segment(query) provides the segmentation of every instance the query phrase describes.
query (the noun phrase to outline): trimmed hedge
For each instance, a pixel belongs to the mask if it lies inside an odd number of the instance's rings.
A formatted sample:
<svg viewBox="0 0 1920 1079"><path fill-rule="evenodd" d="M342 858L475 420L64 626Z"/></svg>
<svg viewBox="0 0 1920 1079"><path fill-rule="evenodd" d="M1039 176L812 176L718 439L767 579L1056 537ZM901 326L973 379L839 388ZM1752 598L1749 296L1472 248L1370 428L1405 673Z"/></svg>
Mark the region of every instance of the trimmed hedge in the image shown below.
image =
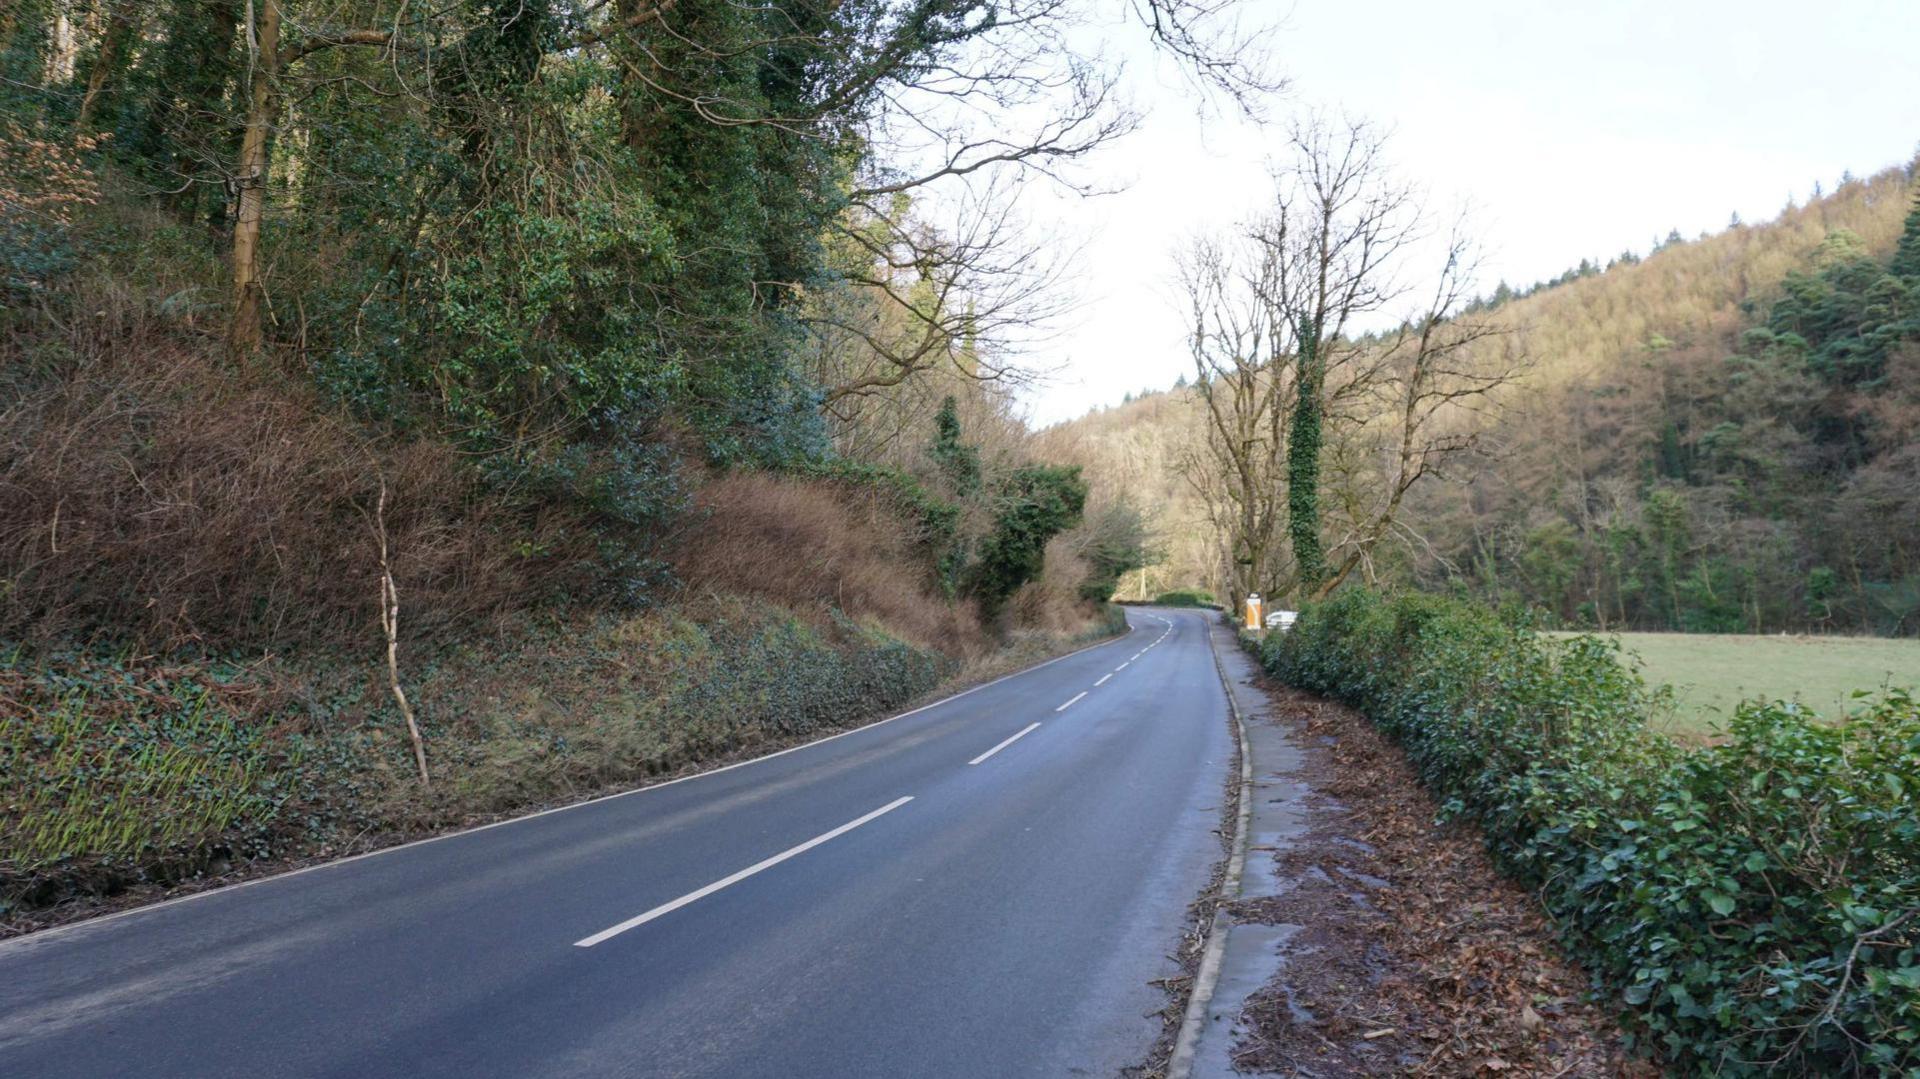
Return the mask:
<svg viewBox="0 0 1920 1079"><path fill-rule="evenodd" d="M1827 724L1789 705L1752 703L1740 707L1723 744L1688 752L1644 728L1653 697L1607 642L1591 637L1549 641L1476 605L1428 596L1384 597L1356 589L1307 609L1290 633L1269 635L1259 647L1263 667L1286 683L1349 703L1398 740L1447 811L1477 823L1502 867L1536 890L1598 989L1624 1008L1635 1040L1684 1071L1715 1074L1920 1074L1920 703L1893 692L1850 721Z"/></svg>
<svg viewBox="0 0 1920 1079"><path fill-rule="evenodd" d="M1197 590L1177 590L1162 593L1151 601L1154 605L1162 606L1211 608L1220 606L1210 593Z"/></svg>

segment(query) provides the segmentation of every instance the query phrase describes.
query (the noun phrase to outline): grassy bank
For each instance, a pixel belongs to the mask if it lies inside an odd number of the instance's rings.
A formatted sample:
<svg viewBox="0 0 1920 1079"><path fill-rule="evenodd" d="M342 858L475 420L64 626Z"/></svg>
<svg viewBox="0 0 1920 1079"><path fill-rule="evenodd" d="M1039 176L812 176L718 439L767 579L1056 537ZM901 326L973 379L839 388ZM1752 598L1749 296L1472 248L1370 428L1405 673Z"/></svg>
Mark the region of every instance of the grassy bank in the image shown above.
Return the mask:
<svg viewBox="0 0 1920 1079"><path fill-rule="evenodd" d="M1501 867L1537 893L1600 992L1625 1014L1643 1047L1688 1074L1894 1074L1920 1068L1920 705L1897 691L1850 719L1822 722L1794 709L1752 704L1737 709L1720 744L1687 751L1645 726L1655 701L1608 643L1594 638L1549 639L1502 621L1486 608L1417 594L1393 599L1355 590L1307 610L1290 634L1269 636L1260 646L1263 665L1288 684L1350 703L1397 740L1446 813L1477 823Z"/></svg>
<svg viewBox="0 0 1920 1079"><path fill-rule="evenodd" d="M1740 703L1747 700L1794 702L1822 715L1840 717L1861 707L1855 692L1920 686L1920 640L1827 636L1740 635L1657 633L1603 634L1619 643L1622 652L1639 660L1648 683L1672 685L1674 695L1673 717L1655 723L1687 738L1706 737L1727 726Z"/></svg>
<svg viewBox="0 0 1920 1079"><path fill-rule="evenodd" d="M0 653L0 901L0 926L17 930L125 895L156 894L166 886L305 858L341 855L535 806L564 802L810 737L895 711L950 684L994 675L1115 629L1112 610L1073 635L1026 633L969 661L907 642L838 614L810 620L745 599L717 598L699 606L569 620L526 621L441 648L416 647L402 670L424 726L433 785L423 788L414 776L406 731L375 663L334 656L191 663L123 653Z"/></svg>

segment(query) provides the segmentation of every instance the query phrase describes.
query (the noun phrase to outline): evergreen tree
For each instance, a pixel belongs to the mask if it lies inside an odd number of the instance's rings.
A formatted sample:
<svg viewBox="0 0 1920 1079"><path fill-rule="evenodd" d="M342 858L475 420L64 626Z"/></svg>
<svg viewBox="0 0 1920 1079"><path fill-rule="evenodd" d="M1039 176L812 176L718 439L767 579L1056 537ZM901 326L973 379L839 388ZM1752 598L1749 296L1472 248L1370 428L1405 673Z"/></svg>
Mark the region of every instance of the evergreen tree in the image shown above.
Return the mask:
<svg viewBox="0 0 1920 1079"><path fill-rule="evenodd" d="M969 590L989 616L997 615L1006 602L1022 585L1039 578L1043 570L1046 545L1053 537L1077 525L1081 520L1088 489L1078 467L1027 466L1012 473L1000 487L1001 508L996 517L994 533L984 542L979 560L969 572Z"/></svg>
<svg viewBox="0 0 1920 1079"><path fill-rule="evenodd" d="M945 397L935 419L935 438L930 448L930 454L955 494L963 498L977 492L982 478L978 448L960 442L961 429L955 396Z"/></svg>
<svg viewBox="0 0 1920 1079"><path fill-rule="evenodd" d="M1903 232L1888 270L1896 276L1920 282L1920 193L1916 193L1913 204L1905 220Z"/></svg>

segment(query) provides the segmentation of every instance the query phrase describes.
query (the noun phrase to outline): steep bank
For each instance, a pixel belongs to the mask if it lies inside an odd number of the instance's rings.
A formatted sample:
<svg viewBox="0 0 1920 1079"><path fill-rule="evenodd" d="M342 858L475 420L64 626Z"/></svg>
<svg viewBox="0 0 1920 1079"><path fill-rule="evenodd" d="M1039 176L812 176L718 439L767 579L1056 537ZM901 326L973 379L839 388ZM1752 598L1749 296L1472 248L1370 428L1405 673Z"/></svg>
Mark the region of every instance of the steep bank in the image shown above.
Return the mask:
<svg viewBox="0 0 1920 1079"><path fill-rule="evenodd" d="M318 860L355 854L424 835L696 771L857 725L952 688L1000 673L1112 631L1111 620L1093 619L1079 637L1028 631L970 657L916 644L835 611L818 620L737 596L712 596L705 603L624 615L530 619L417 652L407 690L420 711L432 782L423 788L415 774L408 735L379 667L345 657L211 661L98 652L10 653L0 664L0 700L9 710L0 749L8 778L0 874L0 936Z"/></svg>

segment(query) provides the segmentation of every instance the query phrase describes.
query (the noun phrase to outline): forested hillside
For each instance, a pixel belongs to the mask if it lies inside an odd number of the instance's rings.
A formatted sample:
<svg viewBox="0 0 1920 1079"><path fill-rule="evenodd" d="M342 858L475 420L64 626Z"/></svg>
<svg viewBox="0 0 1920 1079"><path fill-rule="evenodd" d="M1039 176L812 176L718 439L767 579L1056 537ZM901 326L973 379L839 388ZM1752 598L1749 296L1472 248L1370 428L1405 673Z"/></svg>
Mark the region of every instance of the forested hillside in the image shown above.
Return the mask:
<svg viewBox="0 0 1920 1079"><path fill-rule="evenodd" d="M1920 514L1920 208L1910 166L1840 183L1834 191L1761 224L1741 224L1690 241L1672 234L1644 258L1625 253L1603 267L1589 260L1556 280L1517 292L1503 284L1458 316L1498 331L1472 345L1525 371L1485 419L1457 427L1475 434L1474 450L1409 492L1391 545L1381 548L1362 576L1466 591L1535 608L1554 621L1580 627L1770 632L1805 629L1902 634L1920 633L1920 552L1909 533ZM1180 455L1204 436L1199 397L1183 383L1044 432L1048 454L1085 464L1098 498L1123 490L1138 505L1153 506L1166 560L1127 579L1130 595L1192 585L1226 591L1225 554ZM1355 459L1381 453L1377 439L1354 435ZM1327 482L1336 505L1346 481L1336 472Z"/></svg>
<svg viewBox="0 0 1920 1079"><path fill-rule="evenodd" d="M1079 473L1036 452L1010 396L1020 373L1008 341L1057 303L1052 270L1026 240L1015 192L1029 176L1076 185L1078 164L1136 121L1111 92L1119 68L1077 49L1060 6L916 0L868 3L468 1L425 7L379 0L28 0L0 9L0 758L0 905L195 873L211 862L402 834L718 757L895 706L953 675L1113 626L1103 601L1141 554L1138 519L1089 498ZM1270 84L1199 4L1157 0L1124 17L1228 100L1247 102Z"/></svg>

